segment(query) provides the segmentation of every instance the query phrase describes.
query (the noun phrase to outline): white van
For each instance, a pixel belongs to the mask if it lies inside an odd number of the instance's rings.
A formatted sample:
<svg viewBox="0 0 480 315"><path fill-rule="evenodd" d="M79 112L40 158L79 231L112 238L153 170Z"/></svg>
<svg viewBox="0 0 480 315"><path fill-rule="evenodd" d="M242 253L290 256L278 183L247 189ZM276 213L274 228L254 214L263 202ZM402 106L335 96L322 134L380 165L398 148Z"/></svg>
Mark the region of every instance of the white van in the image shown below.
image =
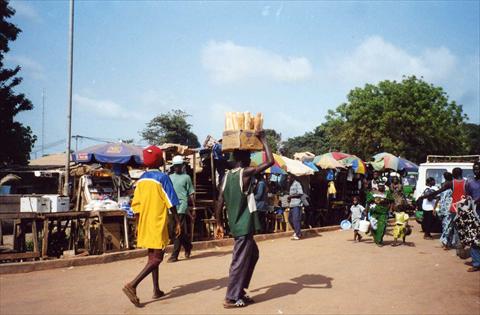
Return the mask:
<svg viewBox="0 0 480 315"><path fill-rule="evenodd" d="M458 167L462 169L464 179L472 178L474 177L473 170L473 162L479 160L480 160L480 155L473 155L471 156L427 156L427 162L419 165L418 178L414 195L415 200L422 195L426 188L426 179L430 177L435 178L436 186L439 189L445 180L443 175L446 171L451 173L454 168Z"/></svg>

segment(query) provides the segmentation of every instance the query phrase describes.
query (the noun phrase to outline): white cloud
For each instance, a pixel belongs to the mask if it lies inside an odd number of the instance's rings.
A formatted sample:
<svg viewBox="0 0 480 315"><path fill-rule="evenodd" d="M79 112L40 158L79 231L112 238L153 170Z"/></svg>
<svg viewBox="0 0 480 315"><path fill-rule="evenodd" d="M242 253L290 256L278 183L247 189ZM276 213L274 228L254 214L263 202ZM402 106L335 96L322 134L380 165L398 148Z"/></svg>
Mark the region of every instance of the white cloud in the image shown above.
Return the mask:
<svg viewBox="0 0 480 315"><path fill-rule="evenodd" d="M32 78L36 80L46 80L45 70L43 66L38 62L31 58L26 56L16 55L11 56L6 54L5 60L13 66L17 65L21 66L23 72L24 72Z"/></svg>
<svg viewBox="0 0 480 315"><path fill-rule="evenodd" d="M15 10L16 11L15 15L20 17L24 17L31 20L35 22L41 22L42 20L40 16L34 8L28 2L24 1L11 1L10 4Z"/></svg>
<svg viewBox="0 0 480 315"><path fill-rule="evenodd" d="M261 13L263 17L264 16L269 16L270 14L270 6L264 6Z"/></svg>
<svg viewBox="0 0 480 315"><path fill-rule="evenodd" d="M372 36L367 38L357 46L343 55L332 57L325 62L325 67L320 80L325 89L336 89L342 93L346 93L355 87L362 86L367 83L375 84L384 80L402 80L403 76L414 75L418 77L422 76L428 82L444 88L451 100L455 100L464 106L464 110L472 120L478 122L479 116L478 108L479 100L479 84L480 80L479 59L476 55L471 61L467 58L460 58L455 55L446 47L426 48L417 53L410 52L378 36Z"/></svg>
<svg viewBox="0 0 480 315"><path fill-rule="evenodd" d="M277 18L280 17L281 14L283 10L283 4L279 5L281 6L276 10L276 16Z"/></svg>
<svg viewBox="0 0 480 315"><path fill-rule="evenodd" d="M388 79L395 80L401 79L403 75L411 75L422 76L429 81L441 81L447 79L455 68L457 63L456 58L447 48L443 47L432 49L427 49L418 55L413 55L378 36L373 36L368 38L364 41L351 52L339 58L332 58L329 63L329 71L332 76L340 80L354 84L375 83L379 81Z"/></svg>
<svg viewBox="0 0 480 315"><path fill-rule="evenodd" d="M202 62L205 69L210 72L210 75L213 80L221 83L239 81L245 79L265 78L280 81L293 82L308 79L312 74L313 70L308 59L304 57L285 57L259 48L237 45L230 41L221 42L211 41L205 47L202 52Z"/></svg>
<svg viewBox="0 0 480 315"><path fill-rule="evenodd" d="M106 118L119 119L137 120L141 120L145 119L144 115L143 115L137 111L134 111L127 109L111 100L100 100L83 96L74 93L73 98L74 105L85 111L89 111L93 114Z"/></svg>

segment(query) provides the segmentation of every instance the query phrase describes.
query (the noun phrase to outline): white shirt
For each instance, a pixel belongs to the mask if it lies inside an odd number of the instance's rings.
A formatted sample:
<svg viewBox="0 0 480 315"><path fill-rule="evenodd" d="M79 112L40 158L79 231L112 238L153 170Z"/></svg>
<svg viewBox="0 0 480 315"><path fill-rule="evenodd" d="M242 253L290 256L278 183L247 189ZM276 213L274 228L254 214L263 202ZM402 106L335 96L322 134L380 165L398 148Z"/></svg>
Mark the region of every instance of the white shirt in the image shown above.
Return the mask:
<svg viewBox="0 0 480 315"><path fill-rule="evenodd" d="M425 211L433 211L437 200L435 199L431 200L431 201L426 198L424 200L423 198L422 209ZM437 190L437 188L433 186L431 187L427 187L424 192L424 194L426 193L430 193Z"/></svg>
<svg viewBox="0 0 480 315"><path fill-rule="evenodd" d="M352 205L350 209L350 210L352 214L352 220L355 219L360 219L362 215L365 210L365 209L362 205L358 204L359 205Z"/></svg>

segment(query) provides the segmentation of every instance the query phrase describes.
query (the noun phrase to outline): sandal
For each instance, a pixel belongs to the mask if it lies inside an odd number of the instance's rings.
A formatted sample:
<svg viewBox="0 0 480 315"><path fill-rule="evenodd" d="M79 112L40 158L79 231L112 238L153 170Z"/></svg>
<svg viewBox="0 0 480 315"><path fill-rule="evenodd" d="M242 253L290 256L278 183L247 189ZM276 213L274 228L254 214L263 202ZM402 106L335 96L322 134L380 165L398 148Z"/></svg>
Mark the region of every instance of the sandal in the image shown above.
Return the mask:
<svg viewBox="0 0 480 315"><path fill-rule="evenodd" d="M132 304L133 304L137 307L140 307L140 301L136 294L136 292L134 288L129 285L125 285L122 290L127 297L128 297Z"/></svg>
<svg viewBox="0 0 480 315"><path fill-rule="evenodd" d="M241 298L236 301L230 300L225 300L225 302L223 304L224 308L239 308L246 307L247 305L243 299Z"/></svg>
<svg viewBox="0 0 480 315"><path fill-rule="evenodd" d="M243 301L247 304L252 304L256 302L252 299L252 298L247 295L244 295L242 298Z"/></svg>

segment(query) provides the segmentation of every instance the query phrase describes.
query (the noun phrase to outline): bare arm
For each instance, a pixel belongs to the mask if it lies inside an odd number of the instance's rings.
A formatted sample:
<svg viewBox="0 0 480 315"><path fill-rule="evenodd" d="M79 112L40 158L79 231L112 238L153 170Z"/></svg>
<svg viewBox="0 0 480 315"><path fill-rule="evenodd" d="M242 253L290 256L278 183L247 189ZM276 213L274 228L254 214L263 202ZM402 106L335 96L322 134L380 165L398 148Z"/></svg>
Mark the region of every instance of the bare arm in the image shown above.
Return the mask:
<svg viewBox="0 0 480 315"><path fill-rule="evenodd" d="M261 131L256 134L262 143L265 151L266 153L266 161L263 163L255 167L251 167L245 168L244 173L243 171L244 178L249 178L263 172L269 168L274 165L274 159L273 154L270 148L266 139L264 131ZM249 183L245 183L243 184L247 184Z"/></svg>
<svg viewBox="0 0 480 315"><path fill-rule="evenodd" d="M424 198L431 200L436 196L445 191L449 189L453 189L453 185L452 182L448 181L447 183L446 181L440 189L430 193L420 196L419 198L426 199Z"/></svg>
<svg viewBox="0 0 480 315"><path fill-rule="evenodd" d="M181 229L180 220L178 215L176 206L173 206L170 210L172 213L174 217L176 225L175 228L175 233L177 237L181 234Z"/></svg>
<svg viewBox="0 0 480 315"><path fill-rule="evenodd" d="M223 225L224 225L223 212L224 203L223 190L223 183L222 183L219 194L218 199L215 206L215 215L217 226L215 238L219 239L223 238L224 234ZM224 176L223 181L225 181L226 180L226 176Z"/></svg>

